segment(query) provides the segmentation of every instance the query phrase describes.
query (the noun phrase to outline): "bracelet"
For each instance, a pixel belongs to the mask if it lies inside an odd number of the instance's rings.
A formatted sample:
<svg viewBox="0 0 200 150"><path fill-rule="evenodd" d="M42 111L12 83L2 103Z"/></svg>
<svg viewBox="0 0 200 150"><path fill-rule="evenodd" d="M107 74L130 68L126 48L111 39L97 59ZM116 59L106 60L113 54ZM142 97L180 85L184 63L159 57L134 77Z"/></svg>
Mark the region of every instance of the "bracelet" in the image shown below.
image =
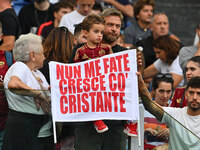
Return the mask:
<svg viewBox="0 0 200 150"><path fill-rule="evenodd" d="M41 91L40 93L33 97L35 98L39 97L42 93Z"/></svg>

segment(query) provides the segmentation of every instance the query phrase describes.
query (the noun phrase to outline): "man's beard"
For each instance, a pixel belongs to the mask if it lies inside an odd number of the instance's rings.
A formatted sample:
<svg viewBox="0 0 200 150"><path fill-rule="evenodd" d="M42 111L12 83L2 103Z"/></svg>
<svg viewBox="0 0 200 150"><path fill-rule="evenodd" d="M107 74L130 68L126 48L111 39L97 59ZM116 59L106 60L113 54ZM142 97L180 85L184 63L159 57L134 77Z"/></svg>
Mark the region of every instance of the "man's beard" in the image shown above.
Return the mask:
<svg viewBox="0 0 200 150"><path fill-rule="evenodd" d="M188 107L190 107L190 109L194 110L192 111L196 111L200 110L200 103L198 103L198 107L193 107L191 104L191 102L188 102Z"/></svg>
<svg viewBox="0 0 200 150"><path fill-rule="evenodd" d="M110 33L104 33L103 36L103 40L108 43L112 43L116 41L119 37L119 35Z"/></svg>

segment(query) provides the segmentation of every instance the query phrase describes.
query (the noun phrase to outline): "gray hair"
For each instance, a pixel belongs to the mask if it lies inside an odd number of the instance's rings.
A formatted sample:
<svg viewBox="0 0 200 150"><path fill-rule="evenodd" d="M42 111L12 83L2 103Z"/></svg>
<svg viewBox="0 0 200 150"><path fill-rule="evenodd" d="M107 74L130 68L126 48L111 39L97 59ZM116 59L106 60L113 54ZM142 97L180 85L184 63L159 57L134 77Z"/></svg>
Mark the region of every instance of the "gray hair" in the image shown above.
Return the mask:
<svg viewBox="0 0 200 150"><path fill-rule="evenodd" d="M155 18L155 16L156 16L159 15L157 16L161 15L165 15L167 18L168 20L168 18L167 14L163 11L156 11L151 19L151 23L153 23ZM168 21L169 23L169 20Z"/></svg>
<svg viewBox="0 0 200 150"><path fill-rule="evenodd" d="M13 54L15 61L28 62L30 59L30 52L39 53L40 51L42 40L43 39L39 36L31 33L27 34L25 34L20 36L15 42L13 50Z"/></svg>
<svg viewBox="0 0 200 150"><path fill-rule="evenodd" d="M100 16L102 16L104 18L108 16L119 16L122 22L123 18L123 16L121 12L116 9L112 8L109 8L105 9L102 13L101 11Z"/></svg>

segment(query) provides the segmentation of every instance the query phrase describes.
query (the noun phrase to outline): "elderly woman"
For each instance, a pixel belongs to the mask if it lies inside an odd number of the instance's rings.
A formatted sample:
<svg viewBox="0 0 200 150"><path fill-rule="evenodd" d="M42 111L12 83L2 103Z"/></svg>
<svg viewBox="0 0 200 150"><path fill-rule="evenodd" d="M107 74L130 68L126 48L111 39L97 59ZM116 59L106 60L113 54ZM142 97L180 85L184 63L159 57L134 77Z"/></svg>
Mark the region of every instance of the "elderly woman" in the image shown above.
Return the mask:
<svg viewBox="0 0 200 150"><path fill-rule="evenodd" d="M41 39L39 36L32 34L25 35L21 35L14 45L13 54L16 62L10 67L5 76L4 81L4 87L10 89L6 91L7 100L9 107L8 119L7 119L5 132L3 141L2 150L41 150L39 142L37 137L44 137L49 136L53 133L50 132L51 124L49 120L50 104L49 94L48 90L49 86L45 78L42 74L38 69L43 66L44 57L43 52L43 48L41 44Z"/></svg>
<svg viewBox="0 0 200 150"><path fill-rule="evenodd" d="M144 70L144 79L152 78L154 76L159 73L168 73L172 74L174 82L173 87L174 88L178 86L182 86L183 84L183 73L181 68L179 64L179 59L178 55L180 50L180 45L173 39L168 35L164 35L157 38L157 39L153 41L154 53L155 51L156 56L158 59L151 65L145 69Z"/></svg>

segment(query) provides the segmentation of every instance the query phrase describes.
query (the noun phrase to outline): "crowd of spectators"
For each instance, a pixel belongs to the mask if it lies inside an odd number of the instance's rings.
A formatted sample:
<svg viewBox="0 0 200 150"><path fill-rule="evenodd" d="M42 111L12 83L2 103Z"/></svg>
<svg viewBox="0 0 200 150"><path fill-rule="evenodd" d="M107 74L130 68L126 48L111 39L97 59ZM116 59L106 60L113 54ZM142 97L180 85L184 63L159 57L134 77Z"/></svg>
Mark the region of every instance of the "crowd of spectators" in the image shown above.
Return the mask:
<svg viewBox="0 0 200 150"><path fill-rule="evenodd" d="M138 80L140 96L144 105L146 110L145 115L145 149L151 149L162 146L166 149L199 148L200 140L200 132L199 128L200 114L200 69L200 41L195 45L185 47L181 40L169 30L169 20L166 13L158 11L153 0L42 0L30 0L20 9L18 16L12 6L12 0L0 0L0 117L0 150L64 150L62 149L77 150L126 150L127 146L127 136L123 131L126 121L122 120L103 120L102 124L107 128L104 132L97 133L99 126L95 122L75 123L57 123L57 127L61 127L58 136L58 143L54 145L53 138L50 104L51 96L49 91L50 85L49 68L48 64L51 60L63 63L74 63L103 56L99 51L104 51L104 55L141 47L143 51L138 52L137 58L138 72ZM100 22L86 22L88 16L96 16ZM197 36L200 38L200 24L197 24L196 31ZM130 132L137 131L136 127L130 126ZM95 34L99 34L97 38L101 41L95 40ZM178 109L170 108L171 107L179 107ZM93 55L89 52L93 50ZM98 54L94 57L94 52Z"/></svg>

